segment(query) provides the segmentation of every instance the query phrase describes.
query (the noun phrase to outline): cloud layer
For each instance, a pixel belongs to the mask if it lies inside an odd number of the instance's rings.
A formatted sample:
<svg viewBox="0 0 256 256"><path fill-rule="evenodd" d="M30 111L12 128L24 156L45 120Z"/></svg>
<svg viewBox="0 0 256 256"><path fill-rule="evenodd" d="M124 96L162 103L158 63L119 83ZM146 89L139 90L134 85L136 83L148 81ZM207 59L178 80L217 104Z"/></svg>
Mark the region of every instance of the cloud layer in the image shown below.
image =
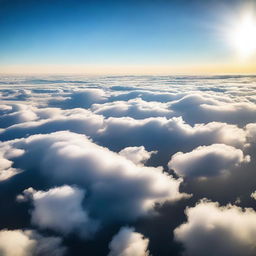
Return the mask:
<svg viewBox="0 0 256 256"><path fill-rule="evenodd" d="M38 256L89 255L155 256L180 255L196 256L205 255L255 255L255 214L256 206L255 195L256 113L255 76L139 76L106 77L64 76L6 76L0 75L0 86L0 254L13 256L34 255ZM15 253L11 243L19 245Z"/></svg>

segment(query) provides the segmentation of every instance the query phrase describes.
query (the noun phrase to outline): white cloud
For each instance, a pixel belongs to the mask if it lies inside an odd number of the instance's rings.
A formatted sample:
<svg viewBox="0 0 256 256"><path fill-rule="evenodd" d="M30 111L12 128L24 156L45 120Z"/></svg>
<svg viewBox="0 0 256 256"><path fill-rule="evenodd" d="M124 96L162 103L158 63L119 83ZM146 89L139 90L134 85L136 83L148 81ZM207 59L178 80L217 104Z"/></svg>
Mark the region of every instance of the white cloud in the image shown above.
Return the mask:
<svg viewBox="0 0 256 256"><path fill-rule="evenodd" d="M42 119L35 121L16 124L9 127L0 131L0 140L8 140L18 138L27 137L28 135L44 133L49 133L62 130L69 130L75 132L84 134L91 135L95 134L103 125L103 116L94 114L90 111L84 109L80 109L62 110L54 109L52 116L48 118L44 119L45 116L48 115L49 109L45 109L45 111L39 114L42 118Z"/></svg>
<svg viewBox="0 0 256 256"><path fill-rule="evenodd" d="M4 143L12 147L24 150L25 152L22 156L22 164L21 168L25 170L38 170L40 174L47 178L50 183L67 184L71 185L76 184L88 191L85 207L88 212L93 212L96 219L103 220L133 220L140 216L146 215L153 211L155 203L161 203L165 201L174 201L186 196L178 191L182 179L175 179L170 175L164 172L162 168L148 167L137 165L124 157L92 142L85 136L65 131L50 134L31 136L25 139L16 140Z"/></svg>
<svg viewBox="0 0 256 256"><path fill-rule="evenodd" d="M171 159L168 164L169 168L174 170L177 174L181 176L196 177L208 177L215 176L223 174L233 167L238 165L244 162L250 161L250 157L243 154L242 150L223 144L213 144L209 146L200 146L192 151L187 153L179 152L173 155Z"/></svg>
<svg viewBox="0 0 256 256"><path fill-rule="evenodd" d="M65 97L62 99L53 99L49 101L49 105L56 106L66 109L73 108L81 107L82 108L89 108L92 104L97 103L102 103L106 102L107 98L107 95L105 90L99 89L87 88L85 89L80 89L78 90L76 89L67 94L63 95Z"/></svg>
<svg viewBox="0 0 256 256"><path fill-rule="evenodd" d="M245 125L245 124L256 121L256 115L255 117L256 108L255 104L251 102L245 100L241 100L241 102L237 102L229 98L225 99L219 97L218 99L215 95L203 94L198 92L196 93L187 95L180 99L176 101L170 102L170 109L173 110L176 115L181 115L187 122L195 124L196 123L204 123L213 121L224 122L235 124Z"/></svg>
<svg viewBox="0 0 256 256"><path fill-rule="evenodd" d="M128 116L137 119L144 119L150 117L159 117L163 116L170 117L172 116L172 111L167 108L169 107L165 104L160 102L148 102L143 100L139 98L135 98L137 99L133 99L126 101L118 101L110 102L103 104L94 104L91 108L93 112L97 114L101 114L107 117L121 117Z"/></svg>
<svg viewBox="0 0 256 256"><path fill-rule="evenodd" d="M251 193L251 197L256 200L256 190L255 192Z"/></svg>
<svg viewBox="0 0 256 256"><path fill-rule="evenodd" d="M187 178L182 190L191 192L196 200L206 195L223 203L244 201L255 186L253 169L255 165L254 146L256 135L255 76L184 77L178 76L152 77L148 76L98 77L72 76L58 77L16 77L2 76L0 92L0 141L0 159L1 201L5 204L1 209L1 224L5 227L16 226L23 227L28 217L22 219L15 216L31 215L33 224L47 233L56 232L65 235L65 239L71 246L71 254L75 252L82 242L77 236L91 239L98 222L101 229L108 229L110 224L127 223L152 213L156 204L168 201L175 201L186 196L179 192L182 179L176 179L163 171L172 155L174 155L170 163L178 174ZM251 244L248 237L255 238L254 218L249 214L252 210L242 210L233 206L222 207L204 202L207 206L203 214L198 213L198 221L191 217L185 225L191 227L191 235L187 230L183 232L180 240L186 247L188 256L222 255L229 256L255 256L255 251L250 255ZM166 240L165 232L158 232L159 223L167 224L165 217L175 209L172 219L173 227L177 224L187 200L179 204L167 204L163 207L159 206L159 222L155 221L152 228L146 230L152 232L149 237ZM146 253L148 241L132 229L125 228L128 235L119 236L111 252L129 248L137 248L136 252ZM37 244L36 248L45 248L54 240L46 240L37 239L33 230L33 239L24 231L18 230ZM159 240L153 240L152 245L158 254L175 247L170 244L159 243L159 248L154 246ZM12 199L26 189L17 199L30 201L21 206ZM192 178L218 176L200 183ZM143 166L150 157L154 150L158 152L146 163L157 167ZM229 174L225 180L220 176L225 169ZM251 154L251 163L244 164L248 159L247 154ZM103 240L95 235L95 244ZM37 256L50 254L46 252L35 254ZM63 196L67 187L70 193ZM186 210L191 215L192 210L196 207ZM83 245L79 250L85 254ZM254 201L249 199L248 204Z"/></svg>
<svg viewBox="0 0 256 256"><path fill-rule="evenodd" d="M150 159L151 155L157 153L157 151L150 151L145 150L144 146L139 146L141 147L127 147L123 149L119 152L119 156L120 155L130 160L136 164L143 164L148 160Z"/></svg>
<svg viewBox="0 0 256 256"><path fill-rule="evenodd" d="M246 143L246 132L237 126L224 123L213 122L205 124L198 124L194 126L191 126L183 121L182 117L168 119L159 117L157 118L149 118L141 120L132 119L128 117L124 118L109 118L104 121L104 128L94 135L94 139L103 145L108 147L116 151L119 151L128 146L139 146L143 145L148 150L158 151L160 162L163 165L167 164L170 156L178 151L189 151L201 145L209 145L219 143L230 145L239 148L243 148Z"/></svg>
<svg viewBox="0 0 256 256"><path fill-rule="evenodd" d="M7 111L5 111L6 113L1 114L0 119L0 127L3 128L10 126L14 124L37 120L39 118L38 117L34 110L33 112L33 107L29 106L31 105L19 104L14 104L10 105L6 105L12 108Z"/></svg>
<svg viewBox="0 0 256 256"><path fill-rule="evenodd" d="M14 162L11 160L9 159L14 158L20 156L24 153L24 151L20 149L14 149L10 146L7 144L1 144L0 142L0 182L8 179L21 172L22 171L18 168L14 168L13 165Z"/></svg>
<svg viewBox="0 0 256 256"><path fill-rule="evenodd" d="M194 207L186 209L187 222L183 224L174 230L176 240L183 243L185 248L185 252L184 255L193 256L202 256L206 255L211 256L221 255L230 256L252 256L256 254L256 246L255 248L256 240L256 212L250 208L243 209L233 205L228 205L221 208L218 203L211 202L206 200L203 200Z"/></svg>
<svg viewBox="0 0 256 256"><path fill-rule="evenodd" d="M246 128L246 134L248 138L249 142L251 142L255 143L256 141L256 123L249 123L251 124L247 124L245 128Z"/></svg>
<svg viewBox="0 0 256 256"><path fill-rule="evenodd" d="M113 238L109 245L110 251L111 252L107 255L110 256L149 256L149 252L147 248L148 247L149 239L146 238L141 234L134 231L134 228L124 227L120 229L120 230Z"/></svg>
<svg viewBox="0 0 256 256"><path fill-rule="evenodd" d="M84 191L78 188L65 185L66 186L56 187L51 189L47 191L36 191L31 188L25 190L23 194L18 196L18 199L21 200L31 199L34 207L31 213L32 219L32 223L37 226L41 228L48 228L60 232L65 235L72 233L77 233L83 238L89 237L96 231L98 227L98 223L94 220L90 219L87 213L82 207L82 201L85 195Z"/></svg>
<svg viewBox="0 0 256 256"><path fill-rule="evenodd" d="M152 91L148 90L143 90L139 89L136 87L128 87L130 88L122 87L112 87L112 89L115 89L121 91L124 89L128 89L131 91L122 93L118 94L120 95L115 95L110 98L114 101L128 101L133 99L140 98L144 101L151 102L158 102L165 103L176 100L182 98L185 94L186 93L181 93L177 91L169 89L172 92L165 92L160 90L160 88L156 89L153 86Z"/></svg>
<svg viewBox="0 0 256 256"><path fill-rule="evenodd" d="M9 230L5 229L0 231L0 252L1 256L38 256L42 255L55 256L61 256L65 254L66 248L61 245L62 241L59 237L45 237L39 234L33 230Z"/></svg>

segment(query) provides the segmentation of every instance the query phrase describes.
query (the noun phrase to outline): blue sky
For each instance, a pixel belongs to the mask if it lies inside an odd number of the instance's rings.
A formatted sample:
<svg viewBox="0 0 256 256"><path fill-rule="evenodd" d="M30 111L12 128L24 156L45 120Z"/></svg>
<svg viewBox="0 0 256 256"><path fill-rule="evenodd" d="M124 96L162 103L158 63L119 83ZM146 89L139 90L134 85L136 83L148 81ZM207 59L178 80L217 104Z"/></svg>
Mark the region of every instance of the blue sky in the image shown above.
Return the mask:
<svg viewBox="0 0 256 256"><path fill-rule="evenodd" d="M39 65L110 65L114 66L123 65L166 66L175 64L180 65L195 63L205 63L225 60L230 54L226 46L218 37L214 28L225 16L224 12L227 8L232 9L236 2L232 1L218 1L190 1L186 0L174 1L161 0L149 1L122 0L116 1L109 1L49 0L0 0L0 19L0 66Z"/></svg>

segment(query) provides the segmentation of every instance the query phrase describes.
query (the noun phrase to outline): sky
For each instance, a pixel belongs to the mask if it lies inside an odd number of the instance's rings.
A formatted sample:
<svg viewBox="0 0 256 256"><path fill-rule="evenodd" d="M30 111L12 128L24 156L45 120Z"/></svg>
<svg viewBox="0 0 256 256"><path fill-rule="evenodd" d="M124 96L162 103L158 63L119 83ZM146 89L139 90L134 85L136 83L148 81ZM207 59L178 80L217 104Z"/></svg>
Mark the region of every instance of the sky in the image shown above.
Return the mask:
<svg viewBox="0 0 256 256"><path fill-rule="evenodd" d="M255 55L245 60L236 57L236 53L226 36L232 29L233 24L245 9L252 9L254 1L210 1L197 0L193 1L183 0L178 1L164 0L145 0L137 1L133 0L109 1L98 0L94 1L70 0L23 0L0 0L0 73L70 73L93 74L146 74L201 73L254 73L256 69L255 64Z"/></svg>
<svg viewBox="0 0 256 256"><path fill-rule="evenodd" d="M0 0L0 256L7 256L201 256L256 256L256 250L256 84L256 0L90 0Z"/></svg>

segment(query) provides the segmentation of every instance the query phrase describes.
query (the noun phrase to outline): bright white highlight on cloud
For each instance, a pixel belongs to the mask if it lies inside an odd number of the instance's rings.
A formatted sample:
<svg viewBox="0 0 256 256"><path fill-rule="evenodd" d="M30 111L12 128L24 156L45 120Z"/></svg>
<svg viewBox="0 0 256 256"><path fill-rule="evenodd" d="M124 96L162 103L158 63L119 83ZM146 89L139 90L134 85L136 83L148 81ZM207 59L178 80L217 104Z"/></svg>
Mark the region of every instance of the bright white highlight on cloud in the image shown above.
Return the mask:
<svg viewBox="0 0 256 256"><path fill-rule="evenodd" d="M147 248L148 247L149 239L146 238L141 234L134 231L134 228L126 227L122 227L119 232L115 235L109 245L110 251L111 252L107 255L110 256L149 256L149 252Z"/></svg>
<svg viewBox="0 0 256 256"><path fill-rule="evenodd" d="M187 222L183 224L174 230L176 240L183 243L185 248L185 252L184 255L189 256L202 256L206 255L213 256L219 255L232 256L238 256L242 255L247 256L253 256L256 252L255 243L256 245L256 213L252 208L244 209L233 205L229 205L222 207L217 203L205 200L202 200L194 207L186 209Z"/></svg>
<svg viewBox="0 0 256 256"><path fill-rule="evenodd" d="M19 195L17 199L21 201L22 199L27 200L31 199L34 207L31 213L32 219L31 218L32 223L40 228L48 228L59 232L65 235L72 233L76 233L83 238L89 237L97 230L98 226L97 222L89 218L86 212L82 207L82 201L86 192L78 188L65 185L65 186L53 188L47 191L36 191L31 188L26 189L23 193L23 195Z"/></svg>
<svg viewBox="0 0 256 256"><path fill-rule="evenodd" d="M20 156L24 153L24 151L20 149L14 149L10 147L7 145L2 145L2 147L0 143L0 182L3 181L7 180L17 174L21 172L21 170L17 168L12 167L14 162L8 159L13 158Z"/></svg>
<svg viewBox="0 0 256 256"><path fill-rule="evenodd" d="M39 256L43 255L54 256L62 256L66 253L66 248L61 245L62 241L59 237L45 237L39 234L33 230L9 230L5 229L0 231L0 252L1 256Z"/></svg>
<svg viewBox="0 0 256 256"><path fill-rule="evenodd" d="M149 152L145 150L144 146L139 146L141 147L129 147L125 148L119 152L120 155L130 160L136 164L143 164L148 160L149 160L152 154L156 154L157 152L158 151L153 151Z"/></svg>
<svg viewBox="0 0 256 256"><path fill-rule="evenodd" d="M198 147L192 151L187 153L179 152L173 155L171 159L168 164L169 168L174 170L177 174L181 176L196 177L200 177L204 178L224 174L229 171L229 169L239 165L244 162L250 162L250 156L244 156L242 150L223 144L213 144L209 146L202 146Z"/></svg>
<svg viewBox="0 0 256 256"><path fill-rule="evenodd" d="M256 200L256 190L255 192L251 193L251 197Z"/></svg>

